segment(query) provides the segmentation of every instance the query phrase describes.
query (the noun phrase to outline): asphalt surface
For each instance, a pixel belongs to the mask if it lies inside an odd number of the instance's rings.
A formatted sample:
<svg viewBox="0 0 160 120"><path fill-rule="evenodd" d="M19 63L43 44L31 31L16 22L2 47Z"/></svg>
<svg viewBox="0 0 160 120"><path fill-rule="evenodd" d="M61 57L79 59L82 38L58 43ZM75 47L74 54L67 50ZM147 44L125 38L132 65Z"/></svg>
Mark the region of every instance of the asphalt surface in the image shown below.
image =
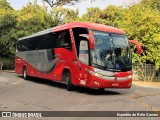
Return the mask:
<svg viewBox="0 0 160 120"><path fill-rule="evenodd" d="M52 81L36 78L29 78L29 80L25 80L20 76L14 73L2 72L2 75L0 75L0 111L160 111L160 86L154 85L138 85L138 83L132 85L131 89L107 89L103 92L99 91L99 90L76 87L74 91L67 91L65 84L56 83ZM40 120L47 119L67 119L65 120L72 119L81 120L81 119L85 120L92 119L90 120L99 119L112 119L103 117L99 118L95 118L87 117L89 118L77 117L67 117L63 118L58 116L57 118L30 118L28 119L36 119ZM155 117L146 118L142 117L137 118L138 119L160 119ZM131 117L129 118L111 118L114 119L119 119L117 120L126 119L135 119ZM5 118L0 118L0 120L10 120L11 118ZM23 118L12 118L12 119L18 120Z"/></svg>

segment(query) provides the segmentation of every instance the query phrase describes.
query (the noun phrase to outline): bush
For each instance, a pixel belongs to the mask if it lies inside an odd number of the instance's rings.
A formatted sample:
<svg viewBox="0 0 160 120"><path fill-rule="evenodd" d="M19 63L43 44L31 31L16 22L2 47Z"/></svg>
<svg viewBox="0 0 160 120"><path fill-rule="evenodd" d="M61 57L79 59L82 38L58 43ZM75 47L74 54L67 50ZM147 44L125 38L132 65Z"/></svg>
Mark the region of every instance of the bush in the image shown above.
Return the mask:
<svg viewBox="0 0 160 120"><path fill-rule="evenodd" d="M2 58L0 58L0 63L3 63L3 68L1 69L6 70L14 70L14 59Z"/></svg>

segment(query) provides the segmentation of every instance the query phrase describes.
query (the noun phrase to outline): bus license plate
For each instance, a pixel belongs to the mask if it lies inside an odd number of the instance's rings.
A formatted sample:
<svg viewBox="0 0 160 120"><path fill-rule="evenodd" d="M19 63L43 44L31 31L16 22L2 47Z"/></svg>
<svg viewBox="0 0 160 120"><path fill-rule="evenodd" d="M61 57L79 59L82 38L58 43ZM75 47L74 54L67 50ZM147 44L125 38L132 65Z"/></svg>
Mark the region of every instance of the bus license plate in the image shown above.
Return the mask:
<svg viewBox="0 0 160 120"><path fill-rule="evenodd" d="M112 86L116 87L119 86L119 83L112 83Z"/></svg>

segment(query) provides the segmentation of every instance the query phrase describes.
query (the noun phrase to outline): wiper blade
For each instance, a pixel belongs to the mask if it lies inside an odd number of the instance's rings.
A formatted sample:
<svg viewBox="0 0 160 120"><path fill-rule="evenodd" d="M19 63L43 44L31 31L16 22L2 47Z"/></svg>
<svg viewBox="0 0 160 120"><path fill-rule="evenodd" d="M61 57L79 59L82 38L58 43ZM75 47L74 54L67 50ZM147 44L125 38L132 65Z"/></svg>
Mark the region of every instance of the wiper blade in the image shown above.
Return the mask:
<svg viewBox="0 0 160 120"><path fill-rule="evenodd" d="M92 63L97 66L104 67L104 68L106 67L95 63Z"/></svg>

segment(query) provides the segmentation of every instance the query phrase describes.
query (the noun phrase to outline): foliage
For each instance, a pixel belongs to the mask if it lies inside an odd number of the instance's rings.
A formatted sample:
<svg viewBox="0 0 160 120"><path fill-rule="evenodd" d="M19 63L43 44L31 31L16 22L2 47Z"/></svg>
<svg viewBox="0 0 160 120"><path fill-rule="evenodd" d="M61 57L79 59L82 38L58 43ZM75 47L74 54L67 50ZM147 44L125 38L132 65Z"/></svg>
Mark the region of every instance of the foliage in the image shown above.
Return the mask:
<svg viewBox="0 0 160 120"><path fill-rule="evenodd" d="M8 57L12 56L13 52L14 54L14 49L13 45L15 44L16 39L14 38L15 26L17 22L16 17L15 10L11 7L8 5L10 4L5 1L7 0L1 0L0 3L0 49L1 47L0 52L0 56L3 57Z"/></svg>
<svg viewBox="0 0 160 120"><path fill-rule="evenodd" d="M1 58L0 61L0 63L4 63L3 64L2 70L13 70L14 68L14 59L13 58L11 59L5 58Z"/></svg>
<svg viewBox="0 0 160 120"><path fill-rule="evenodd" d="M81 1L79 0L42 0L43 8L46 12L47 11L47 7L45 3L47 3L51 9L57 8L61 8L65 5L73 5ZM37 3L37 0L35 0L35 3Z"/></svg>
<svg viewBox="0 0 160 120"><path fill-rule="evenodd" d="M88 12L82 16L81 20L84 21L88 21L98 23L112 26L117 27L118 27L121 21L124 17L123 16L124 9L121 7L112 6L108 6L106 9L102 10L101 10L98 8L90 8L86 11Z"/></svg>
<svg viewBox="0 0 160 120"><path fill-rule="evenodd" d="M42 0L49 4L50 7L54 7L66 5L72 5L80 1L78 0Z"/></svg>
<svg viewBox="0 0 160 120"><path fill-rule="evenodd" d="M146 7L149 6L148 3L143 3L143 0L140 4L132 6L127 9L126 10L124 18L126 18L121 21L121 26L119 27L123 29L126 31L129 38L130 39L134 39L140 42L143 46L145 48L142 56L138 56L135 54L133 55L135 59L134 58L135 62L151 63L155 64L157 69L160 67L160 53L159 55L160 47L160 25L160 12L156 9L152 9L152 7Z"/></svg>
<svg viewBox="0 0 160 120"><path fill-rule="evenodd" d="M16 36L17 38L33 34L34 33L51 27L57 25L56 23L55 25L50 15L44 11L41 7L36 4L28 4L28 5L22 8L21 10L17 11L18 19L17 17L18 22L16 26L17 31L18 30L16 34L18 36Z"/></svg>
<svg viewBox="0 0 160 120"><path fill-rule="evenodd" d="M6 0L0 0L0 57L10 58L14 56L15 50L15 45L18 38L46 29L50 27L70 22L75 21L79 21L92 22L99 23L116 27L124 30L127 34L129 39L134 39L138 41L142 44L144 48L142 56L137 55L133 51L133 63L150 63L155 65L158 70L160 67L160 53L159 55L160 49L160 0L141 0L139 3L133 4L124 8L120 6L109 6L105 8L107 9L102 10L98 8L88 8L87 13L79 17L78 14L78 10L75 11L64 8L61 6L75 4L84 0L42 0L44 10L37 4L36 0L34 0L34 4L28 4L20 10L15 11ZM52 9L51 12L47 12L46 8L45 3L49 4ZM90 0L93 1L95 0Z"/></svg>
<svg viewBox="0 0 160 120"><path fill-rule="evenodd" d="M156 69L154 65L153 64L149 64L137 63L138 64L134 65L133 70L133 79L136 80L140 80L149 82L153 82L158 81L158 75L159 77L158 72L157 70L156 72Z"/></svg>
<svg viewBox="0 0 160 120"><path fill-rule="evenodd" d="M51 15L54 22L55 23L58 25L58 24L62 24L70 22L77 21L79 20L78 14L78 10L74 11L66 8L55 8L53 7L51 11Z"/></svg>
<svg viewBox="0 0 160 120"><path fill-rule="evenodd" d="M0 0L0 6L1 10L2 8L6 10L14 10L6 0Z"/></svg>
<svg viewBox="0 0 160 120"><path fill-rule="evenodd" d="M138 41L142 44L144 49L143 51L143 55L142 56L136 55L138 54L133 53L133 63L139 62L142 63L150 63L155 64L156 68L160 68L160 53L159 55L160 49L160 8L160 0L142 0L139 4L135 4L126 8L119 7L113 6L108 6L106 9L102 10L98 9L100 8L90 8L86 11L88 12L82 16L81 20L84 21L94 22L108 25L112 26L117 27L124 30L127 34L129 39L134 39Z"/></svg>

